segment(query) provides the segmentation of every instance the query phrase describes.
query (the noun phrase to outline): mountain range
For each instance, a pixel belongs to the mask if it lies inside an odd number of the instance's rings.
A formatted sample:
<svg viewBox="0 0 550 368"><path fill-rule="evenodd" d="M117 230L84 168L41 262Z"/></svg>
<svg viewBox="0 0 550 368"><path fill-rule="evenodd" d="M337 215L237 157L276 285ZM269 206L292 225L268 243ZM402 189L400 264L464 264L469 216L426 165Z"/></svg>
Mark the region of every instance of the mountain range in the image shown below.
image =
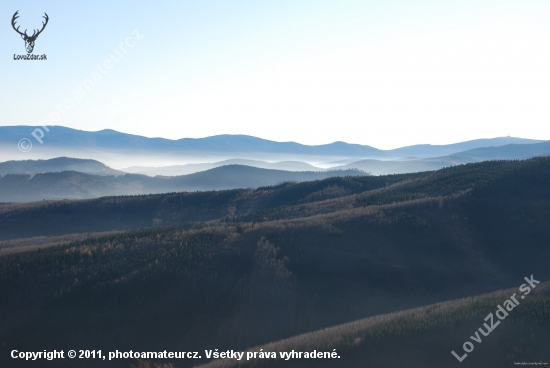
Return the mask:
<svg viewBox="0 0 550 368"><path fill-rule="evenodd" d="M2 126L0 130L0 161L19 159L43 159L63 156L97 160L117 169L134 166L140 166L179 165L190 163L204 163L235 159L261 160L266 161L301 161L309 163L323 163L353 158L389 160L408 158L431 158L451 155L462 151L479 148L512 144L522 145L543 142L536 140L508 137L481 139L446 145L416 145L389 150L382 150L370 146L337 142L321 145L305 145L294 142L277 142L245 135L221 135L197 139L189 138L174 140L159 138L150 138L108 130L93 132L84 131L58 126L48 127L48 133L43 127L23 126ZM29 152L20 152L17 143L26 138L33 144ZM33 131L40 139L41 143L32 135Z"/></svg>
<svg viewBox="0 0 550 368"><path fill-rule="evenodd" d="M160 175L165 176L171 176L184 175L206 170L222 166L233 165L242 165L259 168L280 170L293 171L324 171L324 169L304 162L296 161L284 161L272 163L258 160L236 159L230 159L212 163L184 164L186 165L175 165L163 167L147 167L137 166L120 169L125 172L130 173L142 174L152 176Z"/></svg>
<svg viewBox="0 0 550 368"><path fill-rule="evenodd" d="M109 197L96 199L0 204L0 367L29 367L29 361L11 358L9 351L77 350L93 348L104 351L246 351L336 351L340 359L268 359L254 360L210 359L203 353L199 359L147 359L155 362L138 362L134 359L103 360L101 366L117 368L131 366L192 368L204 363L209 367L506 367L518 362L540 362L548 352L550 319L549 260L550 215L550 156L525 160L489 161L455 166L431 172L382 176L351 176L249 189ZM518 303L505 319L495 312L515 293ZM74 360L38 361L40 367L75 367ZM526 296L518 290L527 277L541 282ZM476 349L460 364L451 351L463 356L465 340ZM484 325L490 312L499 324L489 335ZM77 367L98 367L97 359L81 359ZM115 177L90 175L97 179Z"/></svg>
<svg viewBox="0 0 550 368"><path fill-rule="evenodd" d="M508 137L476 140L448 145L418 145L390 150L380 150L372 147L340 142L325 145L309 146L291 142L276 142L243 135L226 135L195 139L170 140L161 138L148 138L107 130L88 132L61 127L51 127L43 136L41 145L36 139L30 152L22 152L13 146L18 138L39 128L18 126L14 127L0 127L0 155L12 158L19 155L27 159L0 162L0 201L11 202L51 199L84 199L105 196L205 190L222 190L240 188L256 188L290 181L297 182L318 180L334 176L380 175L411 173L437 170L447 167L490 160L521 160L539 156L550 156L550 142ZM72 157L62 156L44 160L31 160L32 155L43 156L74 153ZM140 164L127 167L119 167L127 162ZM175 162L179 164L162 166L166 162ZM107 161L98 161L95 157L102 157ZM112 162L118 165L116 169L112 168ZM287 158L281 162L275 159Z"/></svg>
<svg viewBox="0 0 550 368"><path fill-rule="evenodd" d="M358 160L353 158L321 163L318 167L305 162L295 161L268 162L259 160L241 159L232 159L208 163L199 163L154 167L136 166L115 170L96 160L62 157L46 160L13 160L0 163L0 176L11 174L28 174L33 175L42 173L72 171L96 175L123 175L127 173L151 176L178 176L191 174L224 166L235 165L247 166L256 168L298 172L310 171L343 170L360 170L375 175L381 175L407 173L436 170L446 167L489 160L518 160L541 156L550 156L550 142L545 141L540 143L522 144L510 144L494 147L484 147L458 152L448 156L428 158L406 158L389 160L363 159ZM286 177L280 181L286 181Z"/></svg>
<svg viewBox="0 0 550 368"><path fill-rule="evenodd" d="M550 156L550 142L541 142L543 143L525 144L511 144L495 147L486 147L473 149L460 152L448 156L418 159L384 160L369 159L356 161L343 165L333 167L333 169L357 169L365 171L375 175L381 175L407 173L436 170L447 167L463 164L479 162L491 160L521 160L534 157Z"/></svg>
<svg viewBox="0 0 550 368"><path fill-rule="evenodd" d="M83 173L103 176L112 175L124 175L125 172L115 170L95 160L85 159L77 159L65 157L61 157L47 160L23 160L19 161L15 160L4 162L0 162L0 176L4 176L10 174L27 174L32 176L37 174L67 171L75 171Z"/></svg>
<svg viewBox="0 0 550 368"><path fill-rule="evenodd" d="M187 175L167 177L160 176L152 177L138 174L110 175L95 175L74 171L67 171L30 174L9 174L0 178L0 202L26 202L55 199L83 199L119 195L134 195L190 191L197 191L220 190L242 188L255 188L289 182L298 182L318 180L330 177L351 176L362 176L369 175L356 169L321 171L320 172L308 171L295 172L269 169L264 169L240 165L227 165Z"/></svg>

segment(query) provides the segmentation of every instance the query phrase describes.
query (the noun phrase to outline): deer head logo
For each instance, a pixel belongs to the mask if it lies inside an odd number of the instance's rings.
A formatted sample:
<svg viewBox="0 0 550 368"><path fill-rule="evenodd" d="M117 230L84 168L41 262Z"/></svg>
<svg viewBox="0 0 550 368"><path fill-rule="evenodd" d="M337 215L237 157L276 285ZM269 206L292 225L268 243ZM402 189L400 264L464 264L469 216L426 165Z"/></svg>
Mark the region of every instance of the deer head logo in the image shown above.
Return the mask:
<svg viewBox="0 0 550 368"><path fill-rule="evenodd" d="M42 29L38 31L39 30L34 30L33 35L29 36L26 29L24 33L19 31L19 25L16 29L16 19L19 18L18 11L16 11L12 18L12 26L16 32L20 34L22 38L25 42L25 46L28 54L32 53L34 48L35 42L40 33L43 31L47 24L49 19L48 15L45 12L45 16L42 17L45 18L45 22L41 22L43 23Z"/></svg>

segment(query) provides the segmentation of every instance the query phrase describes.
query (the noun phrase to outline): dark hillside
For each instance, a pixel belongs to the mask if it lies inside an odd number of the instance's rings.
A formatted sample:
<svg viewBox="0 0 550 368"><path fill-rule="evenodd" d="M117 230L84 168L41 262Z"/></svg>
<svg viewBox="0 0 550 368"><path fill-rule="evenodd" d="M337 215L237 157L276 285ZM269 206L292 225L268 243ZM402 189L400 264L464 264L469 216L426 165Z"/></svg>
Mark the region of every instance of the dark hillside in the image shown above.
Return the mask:
<svg viewBox="0 0 550 368"><path fill-rule="evenodd" d="M550 199L547 182L550 165L548 158L521 162L489 162L407 177L399 183L398 176L386 178L387 182L370 182L381 178L352 178L330 179L328 183L289 184L252 191L205 192L193 211L215 217L214 213L198 211L234 202L233 216L226 215L224 221L190 222L94 237L38 251L0 256L0 341L6 341L5 349L38 350L46 348L164 350L242 349L355 320L516 286L525 276L533 274L541 281L549 280ZM266 215L270 207L274 214L292 213L275 220L239 221L254 216L255 203ZM407 334L402 340L390 338L392 345L379 345L381 350L399 346L416 346ZM422 341L428 343L447 327L437 328ZM153 209L161 196L145 196ZM430 359L446 358L449 351L433 353ZM199 362L178 361L177 366L186 367ZM468 321L478 321L487 314L473 315ZM251 200L254 205L242 206L237 201ZM95 201L73 202L78 205L105 202ZM456 331L461 343L469 337ZM284 190L295 202L285 202ZM81 361L79 366L95 366L89 361ZM17 210L5 209L2 216L7 216ZM39 208L56 208L52 202ZM362 200L375 197L373 205ZM528 312L529 321L539 321ZM258 200L264 194L269 200Z"/></svg>
<svg viewBox="0 0 550 368"><path fill-rule="evenodd" d="M155 215L157 226L106 235L97 235L45 249L8 254L0 257L0 341L5 342L0 359L7 359L10 349L35 351L45 349L162 350L201 351L212 348L239 350L361 319L517 286L526 275L534 274L539 281L549 280L550 196L548 185L550 160L546 158L515 162L487 162L410 176L333 178L322 181L248 190L110 198L96 200L1 206L2 232L23 223L39 232L70 228L85 230L119 220L129 228ZM449 351L460 347L491 301L445 320L439 319L393 325L375 341L361 336L347 337L336 347L346 354L352 367L364 358L364 350L379 349L381 357L398 348L400 353L388 366L400 365L408 352L412 354L424 341L441 347L418 361L448 366ZM517 314L532 324L507 324L505 338L487 344L487 351L500 354L499 341L507 343L512 357L533 357L541 348L539 341L523 340L513 344L509 334L540 336L546 324L531 325L546 316L546 298ZM45 367L70 367L70 361L40 362ZM28 367L26 362L1 360L0 365ZM207 361L174 361L178 367L187 367ZM467 360L473 366L487 365L487 359ZM102 367L116 366L133 361L102 362ZM86 221L94 216L101 220L86 228ZM81 361L80 367L95 366L93 361ZM373 356L375 366L384 362ZM48 226L37 225L44 220Z"/></svg>
<svg viewBox="0 0 550 368"><path fill-rule="evenodd" d="M315 171L301 172L265 169L240 165L227 165L187 175L166 177L159 176L153 177L135 174L127 174L115 176L105 176L93 175L75 171L71 171L40 173L35 175L22 175L10 174L0 178L0 201L11 202L28 202L44 200L88 199L106 196L151 194L172 192L191 191L223 190L241 188L254 188L286 182L297 182L317 180L330 177L349 176L364 176L369 174L355 169L351 170Z"/></svg>
<svg viewBox="0 0 550 368"><path fill-rule="evenodd" d="M248 351L287 352L294 350L303 352L320 351L333 352L335 348L340 358L330 359L254 359L238 363L234 360L224 359L200 366L206 368L256 367L363 367L367 366L382 367L448 367L513 366L515 362L539 362L547 355L550 339L546 332L550 324L550 283L538 285L529 296L510 312L508 316L486 337L477 330L480 326L487 331L483 325L485 315L495 312L496 308L519 290L515 288L475 297L446 302L401 312L364 319L253 348ZM474 350L460 362L451 354L453 350L461 358L465 352L462 347L464 340L474 344ZM469 338L474 330L482 338L479 343ZM429 353L418 353L425 350L429 346ZM498 317L493 316L496 325Z"/></svg>
<svg viewBox="0 0 550 368"><path fill-rule="evenodd" d="M150 195L110 197L89 200L55 201L44 201L21 204L6 204L0 207L0 240L21 237L113 230L120 230L157 225L165 225L191 221L205 221L244 215L275 207L279 208L298 202L318 202L328 198L341 197L383 187L391 183L402 181L411 176L401 175L399 176L373 177L363 176L335 177L322 180L300 183L287 183L271 187L263 187L256 189L182 193L173 193Z"/></svg>
<svg viewBox="0 0 550 368"><path fill-rule="evenodd" d="M469 192L473 198L496 201L505 200L512 190L524 188L515 196L532 196L537 201L547 197L549 189L542 183L550 181L550 158L537 158L524 161L497 161L463 165L431 172L373 177L335 177L317 181L285 184L271 187L261 187L257 189L194 193L175 193L151 195L111 197L80 201L47 201L25 204L6 204L0 207L0 239L83 232L121 230L147 226L174 224L189 221L204 221L222 219L233 222L255 222L304 216L355 207L388 204L431 197L451 197Z"/></svg>

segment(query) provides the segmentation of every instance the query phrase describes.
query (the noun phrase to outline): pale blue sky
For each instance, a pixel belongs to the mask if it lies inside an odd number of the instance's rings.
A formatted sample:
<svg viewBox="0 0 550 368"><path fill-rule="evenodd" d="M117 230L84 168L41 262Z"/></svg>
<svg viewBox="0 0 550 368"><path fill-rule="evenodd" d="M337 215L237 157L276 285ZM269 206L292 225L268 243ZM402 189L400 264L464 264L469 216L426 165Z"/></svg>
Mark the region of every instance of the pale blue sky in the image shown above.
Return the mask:
<svg viewBox="0 0 550 368"><path fill-rule="evenodd" d="M55 124L86 130L112 129L151 137L160 136L173 139L221 134L247 134L274 140L316 144L340 140L386 148L422 143L442 144L477 138L509 135L550 140L550 66L550 3L546 1L488 1L484 0L436 1L174 1L170 2L120 1L73 2L67 1L3 1L0 5L0 102L0 125L40 125L119 45L137 29L143 38L67 113ZM25 54L24 43L11 27L10 19L19 9L21 29L38 27L46 11L51 20L36 42L34 54L47 54L48 61L13 61L13 54Z"/></svg>

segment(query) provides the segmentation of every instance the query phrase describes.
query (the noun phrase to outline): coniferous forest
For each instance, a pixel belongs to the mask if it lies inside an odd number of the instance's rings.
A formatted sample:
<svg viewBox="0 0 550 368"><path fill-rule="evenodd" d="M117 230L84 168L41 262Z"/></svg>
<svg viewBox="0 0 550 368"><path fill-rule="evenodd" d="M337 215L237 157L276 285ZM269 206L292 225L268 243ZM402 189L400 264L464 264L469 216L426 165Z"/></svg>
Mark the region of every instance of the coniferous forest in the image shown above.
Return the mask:
<svg viewBox="0 0 550 368"><path fill-rule="evenodd" d="M536 158L522 161L490 161L419 173L383 176L351 176L249 189L112 197L84 200L0 204L0 345L2 366L27 367L32 363L8 358L11 350L95 349L105 351L198 351L202 359L185 359L138 361L134 359L101 362L101 366L192 366L347 367L508 366L520 361L548 361L550 315L549 272L550 247L550 158ZM309 360L259 359L246 361L206 359L205 349L245 351L331 351L336 350L340 360ZM482 343L469 338L484 322L484 318L514 293L531 275L541 282L488 336L480 335ZM96 367L93 359L41 361L43 367ZM476 347L461 364L450 352L464 355L464 341L469 341Z"/></svg>

